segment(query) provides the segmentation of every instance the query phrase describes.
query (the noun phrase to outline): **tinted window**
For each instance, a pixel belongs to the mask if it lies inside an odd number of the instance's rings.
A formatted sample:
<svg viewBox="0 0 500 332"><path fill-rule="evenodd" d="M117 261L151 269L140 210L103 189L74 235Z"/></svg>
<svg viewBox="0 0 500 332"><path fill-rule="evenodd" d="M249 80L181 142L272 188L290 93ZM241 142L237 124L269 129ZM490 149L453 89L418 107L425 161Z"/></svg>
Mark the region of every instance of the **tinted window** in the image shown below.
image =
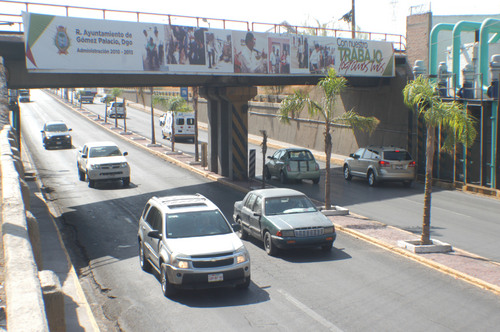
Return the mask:
<svg viewBox="0 0 500 332"><path fill-rule="evenodd" d="M46 125L45 131L52 132L63 132L67 131L67 126L64 124L49 124L51 125Z"/></svg>
<svg viewBox="0 0 500 332"><path fill-rule="evenodd" d="M161 216L161 215L157 208L153 206L154 207L151 207L145 219L145 221L149 224L151 228L155 229L154 226L157 226L158 222L158 217Z"/></svg>
<svg viewBox="0 0 500 332"><path fill-rule="evenodd" d="M192 212L175 214L168 214L166 222L166 230L168 238L179 238L192 237L216 235L231 233L232 231L225 219L219 211L200 211L196 212Z"/></svg>
<svg viewBox="0 0 500 332"><path fill-rule="evenodd" d="M300 160L304 161L304 160L308 161L310 160L314 160L314 158L311 152L307 150L302 150L304 151L290 151L289 154L290 160Z"/></svg>
<svg viewBox="0 0 500 332"><path fill-rule="evenodd" d="M365 159L373 159L378 158L379 153L377 151L373 150L367 149L363 157Z"/></svg>
<svg viewBox="0 0 500 332"><path fill-rule="evenodd" d="M399 150L395 150L397 151L385 151L384 154L384 159L386 160L403 161L410 160L412 159L410 155L407 151Z"/></svg>
<svg viewBox="0 0 500 332"><path fill-rule="evenodd" d="M194 125L194 118L188 118L187 120L187 124L190 125Z"/></svg>
<svg viewBox="0 0 500 332"><path fill-rule="evenodd" d="M178 118L176 122L178 126L179 125L184 125L184 118Z"/></svg>

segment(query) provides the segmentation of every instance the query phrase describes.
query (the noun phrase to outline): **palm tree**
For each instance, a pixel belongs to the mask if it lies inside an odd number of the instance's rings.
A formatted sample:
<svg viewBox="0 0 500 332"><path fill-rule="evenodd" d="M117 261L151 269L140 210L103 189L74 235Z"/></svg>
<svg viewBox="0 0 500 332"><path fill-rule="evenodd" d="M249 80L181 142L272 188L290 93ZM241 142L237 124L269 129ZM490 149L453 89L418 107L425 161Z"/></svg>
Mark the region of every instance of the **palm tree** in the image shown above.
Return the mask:
<svg viewBox="0 0 500 332"><path fill-rule="evenodd" d="M476 121L464 108L462 104L455 101L449 102L443 102L438 93L437 85L421 74L414 80L408 83L403 90L404 102L406 105L415 109L423 120L427 128L425 184L424 201L423 219L421 239L421 245L432 244L430 237L430 217L432 184L433 164L436 141L436 129L440 129L445 134L444 149L451 149L457 141L463 144L471 145L477 135L477 131L475 127Z"/></svg>
<svg viewBox="0 0 500 332"><path fill-rule="evenodd" d="M162 96L155 95L153 99L153 103L156 104L161 105L163 110L167 111L176 112L193 112L192 108L188 104L186 100L182 96L177 96L169 98L165 98ZM171 136L171 143L172 151L175 151L174 146L175 148L175 121L172 121Z"/></svg>
<svg viewBox="0 0 500 332"><path fill-rule="evenodd" d="M324 134L325 138L326 171L325 184L325 209L331 209L330 188L330 166L332 145L331 130L332 124L345 124L349 125L354 129L358 129L365 131L373 132L379 122L378 118L360 116L351 110L344 113L340 116L336 117L334 113L334 109L337 98L344 90L347 86L347 80L343 77L338 76L334 69L330 68L328 74L318 82L317 86L323 91L324 95L320 101L311 100L309 96L297 91L282 101L280 106L279 115L281 122L288 124L290 123L290 117L295 118L299 115L303 108L307 105L309 115L314 116L319 115L324 122L325 126Z"/></svg>

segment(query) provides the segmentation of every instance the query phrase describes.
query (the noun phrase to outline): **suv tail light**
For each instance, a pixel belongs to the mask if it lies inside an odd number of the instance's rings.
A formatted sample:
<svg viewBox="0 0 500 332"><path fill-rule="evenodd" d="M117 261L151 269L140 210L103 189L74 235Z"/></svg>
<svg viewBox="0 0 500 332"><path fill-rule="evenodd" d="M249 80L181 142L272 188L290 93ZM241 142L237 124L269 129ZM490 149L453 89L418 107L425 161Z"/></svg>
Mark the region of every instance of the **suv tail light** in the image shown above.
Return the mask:
<svg viewBox="0 0 500 332"><path fill-rule="evenodd" d="M386 161L382 160L381 160L378 162L381 167L390 167L390 163Z"/></svg>
<svg viewBox="0 0 500 332"><path fill-rule="evenodd" d="M416 162L415 161L411 161L408 165L408 167L415 167L416 166Z"/></svg>

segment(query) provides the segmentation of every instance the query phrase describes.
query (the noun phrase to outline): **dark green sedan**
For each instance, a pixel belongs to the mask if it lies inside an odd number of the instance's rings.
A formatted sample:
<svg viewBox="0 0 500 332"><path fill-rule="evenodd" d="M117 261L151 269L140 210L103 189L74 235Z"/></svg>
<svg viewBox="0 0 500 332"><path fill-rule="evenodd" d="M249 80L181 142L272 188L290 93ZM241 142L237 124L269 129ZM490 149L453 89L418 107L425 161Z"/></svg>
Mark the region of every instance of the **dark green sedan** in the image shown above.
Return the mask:
<svg viewBox="0 0 500 332"><path fill-rule="evenodd" d="M284 188L274 188L250 191L242 201L235 202L233 217L234 221L242 226L238 233L241 239L245 239L250 235L263 241L266 252L270 255L275 255L278 249L284 249L302 247L320 247L325 251L330 251L336 237L335 228L332 222L320 212L306 195L296 190Z"/></svg>

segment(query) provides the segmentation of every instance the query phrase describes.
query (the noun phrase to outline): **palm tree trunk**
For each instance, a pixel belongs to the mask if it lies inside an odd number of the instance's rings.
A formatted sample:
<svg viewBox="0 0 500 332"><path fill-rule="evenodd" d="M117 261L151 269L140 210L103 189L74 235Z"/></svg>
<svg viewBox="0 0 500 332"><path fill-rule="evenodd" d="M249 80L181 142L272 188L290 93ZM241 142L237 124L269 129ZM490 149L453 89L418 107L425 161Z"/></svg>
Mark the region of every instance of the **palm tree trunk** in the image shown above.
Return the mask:
<svg viewBox="0 0 500 332"><path fill-rule="evenodd" d="M435 138L435 126L428 126L427 130L426 151L426 164L425 183L424 202L423 219L421 239L421 244L425 245L428 244L432 244L430 237L430 226L431 204L432 183L433 165L434 154Z"/></svg>
<svg viewBox="0 0 500 332"><path fill-rule="evenodd" d="M327 210L331 209L330 180L330 170L331 150L332 146L330 130L330 125L327 121L326 125L325 134L324 132L325 138L325 152L326 158L325 173L326 171L325 178L325 209Z"/></svg>

